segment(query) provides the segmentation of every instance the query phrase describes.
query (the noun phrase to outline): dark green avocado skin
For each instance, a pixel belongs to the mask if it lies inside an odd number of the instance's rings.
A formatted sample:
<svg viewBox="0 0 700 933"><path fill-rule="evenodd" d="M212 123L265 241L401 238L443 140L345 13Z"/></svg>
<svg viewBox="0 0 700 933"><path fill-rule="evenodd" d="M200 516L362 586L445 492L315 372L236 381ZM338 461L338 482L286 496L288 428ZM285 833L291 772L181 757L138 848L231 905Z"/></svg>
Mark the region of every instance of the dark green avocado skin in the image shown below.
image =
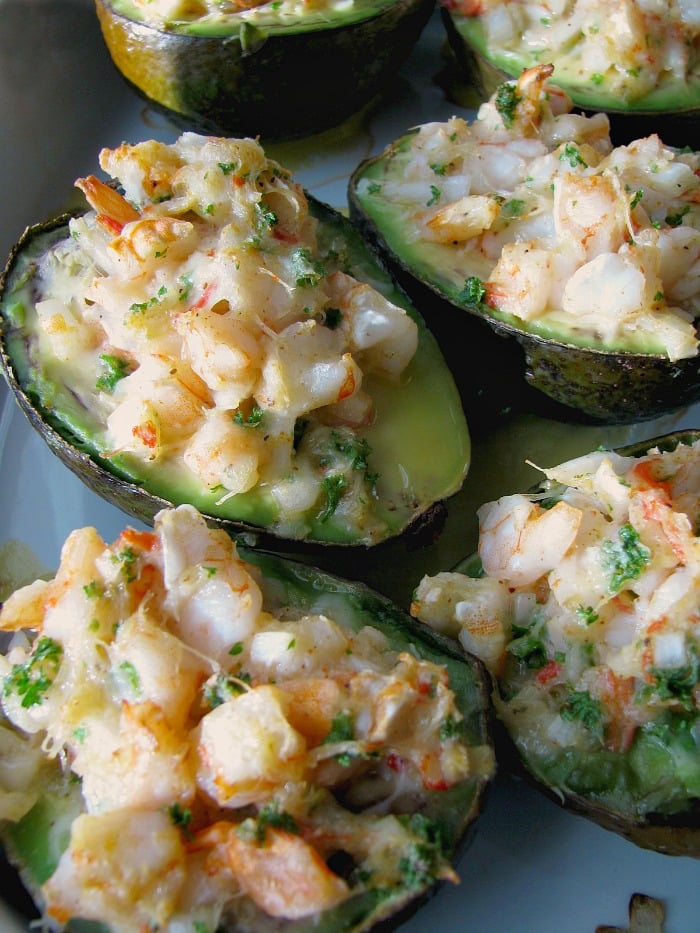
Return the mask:
<svg viewBox="0 0 700 933"><path fill-rule="evenodd" d="M591 772L582 764L571 763L561 771L561 778L567 772L572 784L579 783L578 787L567 786L565 780L553 787L540 762L526 756L519 746L517 735L511 734L500 720L494 718L493 731L498 761L502 768L528 781L556 804L593 821L607 830L614 832L640 847L673 856L700 858L700 801L697 797L686 799L685 806L664 812L662 807L643 813L635 813L611 800L609 794L605 800L593 789L584 789ZM655 448L664 451L671 451L681 444L691 446L700 440L700 429L688 429L636 442L616 449L621 456L642 457ZM478 553L473 553L461 561L453 570L471 577L479 577L484 573ZM532 494L557 497L558 486L546 480L530 489ZM492 694L497 697L500 692L505 692L492 676ZM610 752L610 760L619 757Z"/></svg>
<svg viewBox="0 0 700 933"><path fill-rule="evenodd" d="M562 420L613 425L646 421L686 407L700 399L700 356L671 362L666 356L582 347L530 333L459 302L443 281L415 271L401 254L396 238L368 210L357 190L363 175L381 163L390 164L393 151L401 146L403 139L399 139L377 156L360 164L350 178L348 189L350 218L366 240L385 258L393 274L429 324L454 375L471 429L475 432L500 417L522 411Z"/></svg>
<svg viewBox="0 0 700 933"><path fill-rule="evenodd" d="M248 37L237 34L230 37L174 34L134 21L115 11L110 0L96 0L96 9L108 50L129 86L181 127L209 134L236 136L260 136L264 141L290 139L311 135L335 127L373 102L383 93L412 49L433 10L434 0L396 0L367 19L344 25L335 21L328 29L303 32L297 27L267 35L261 30Z"/></svg>

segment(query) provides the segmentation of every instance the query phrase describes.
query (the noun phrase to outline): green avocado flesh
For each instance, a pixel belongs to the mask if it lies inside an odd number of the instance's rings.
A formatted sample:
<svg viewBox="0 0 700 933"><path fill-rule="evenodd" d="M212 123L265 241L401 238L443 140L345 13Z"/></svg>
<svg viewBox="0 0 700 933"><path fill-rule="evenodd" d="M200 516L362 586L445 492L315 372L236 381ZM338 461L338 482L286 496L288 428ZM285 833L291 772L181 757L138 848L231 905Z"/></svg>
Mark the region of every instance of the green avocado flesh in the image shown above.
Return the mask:
<svg viewBox="0 0 700 933"><path fill-rule="evenodd" d="M484 804L484 796L493 774L493 761L489 720L489 700L483 670L480 663L411 618L384 597L364 586L338 578L316 569L269 553L238 547L240 558L259 567L264 610L281 617L325 614L340 625L356 632L369 625L384 633L392 650L411 652L414 657L445 666L459 711L464 715L463 733L465 744L478 751L479 767L467 778L445 790L424 788L418 797L412 796L409 802L398 800L389 810L430 828L430 842L422 853L421 869L414 871L406 867L405 882L390 888L372 887L371 882L341 904L315 916L295 920L271 919L260 914L252 919L253 927L223 921L220 930L246 929L330 933L337 931L365 931L382 921L395 921L416 909L439 881L429 867L451 862L470 837L470 832ZM58 767L47 766L43 796L18 823L0 823L0 836L12 863L17 867L28 890L35 892L53 874L59 859L68 844L71 822L82 810L79 783L62 775ZM94 933L108 929L101 924L75 919L65 928L73 933Z"/></svg>
<svg viewBox="0 0 700 933"><path fill-rule="evenodd" d="M224 14L189 23L173 23L161 28L143 21L132 3L96 0L96 8L105 42L114 64L134 90L183 127L219 135L259 136L266 140L296 138L321 132L338 125L376 101L406 59L431 14L435 0L364 0L304 13L271 3L235 14Z"/></svg>
<svg viewBox="0 0 700 933"><path fill-rule="evenodd" d="M33 281L34 259L67 236L67 218L28 230L9 262L0 301L3 367L20 405L52 450L96 492L132 515L147 522L167 504L188 502L212 519L236 529L248 528L291 539L336 544L373 544L403 532L413 521L461 488L470 460L470 439L458 391L437 344L422 321L346 219L329 208L311 200L311 209L321 221L318 237L322 254L335 254L344 269L346 259L356 279L370 283L393 302L407 309L420 328L419 349L399 383L368 376L364 385L374 398L376 417L361 433L369 448L367 469L377 476L372 493L368 491L369 519L343 520L323 509L321 499L300 519L289 522L267 490L260 485L226 499L219 490L204 487L186 467L176 464L148 463L127 454L106 457L104 428L66 381L61 362L39 358L34 337L36 321L35 304L40 298Z"/></svg>
<svg viewBox="0 0 700 933"><path fill-rule="evenodd" d="M555 60L551 60L555 67L554 79L571 97L575 104L588 110L601 110L613 113L638 113L679 114L696 111L700 105L700 73L693 73L686 82L669 78L643 96L622 100L619 94L606 89L605 83L583 82L574 68L568 70ZM452 22L451 37L464 42L468 51L475 54L477 58L498 71L500 75L498 83L503 80L503 76L517 78L523 70L542 63L543 57L534 53L528 53L526 49L496 49L488 47L481 22L478 17L466 17L447 10L443 14ZM693 140L688 138L687 143L693 145Z"/></svg>
<svg viewBox="0 0 700 933"><path fill-rule="evenodd" d="M645 847L673 855L700 857L700 716L696 702L689 699L698 682L697 658L686 668L676 668L668 680L669 694L680 698L678 703L659 710L655 718L634 729L633 738L622 751L604 746L602 737L590 740L584 749L577 746L563 747L542 737L549 730L533 728L533 717L545 715L530 706L533 688L546 663L544 644L523 628L513 633L503 670L494 679L494 702L502 730L496 744L503 743L498 759L511 761L515 770L525 770L538 787L560 803ZM690 446L700 441L700 431L687 431L645 441L617 450L622 456L641 457L654 448L670 452L681 444ZM548 480L530 491L553 506L566 488ZM470 577L484 576L480 558L474 553L454 569ZM587 722L583 705L577 715ZM588 719L590 730L596 730L593 719Z"/></svg>
<svg viewBox="0 0 700 933"><path fill-rule="evenodd" d="M324 8L302 9L298 4L294 6L281 3L266 3L233 13L214 13L187 20L170 20L161 25L162 32L184 35L233 37L250 26L263 29L266 35L285 34L333 29L340 25L348 25L375 17L382 11L393 4L394 0L355 0L350 4L330 4ZM111 5L115 13L134 21L152 25L144 16L143 7L127 0L113 0Z"/></svg>
<svg viewBox="0 0 700 933"><path fill-rule="evenodd" d="M686 406L700 398L697 356L673 361L641 332L614 345L603 345L592 336L547 318L525 321L472 298L465 286L486 277L491 267L474 252L471 267L465 264L449 243L431 242L419 236L407 211L399 201L382 197L382 185L403 178L415 130L395 140L380 154L360 164L351 177L348 192L351 218L363 235L385 257L397 279L418 306L439 340L460 387L470 424L476 424L481 412L523 408L553 416L611 424L643 421Z"/></svg>

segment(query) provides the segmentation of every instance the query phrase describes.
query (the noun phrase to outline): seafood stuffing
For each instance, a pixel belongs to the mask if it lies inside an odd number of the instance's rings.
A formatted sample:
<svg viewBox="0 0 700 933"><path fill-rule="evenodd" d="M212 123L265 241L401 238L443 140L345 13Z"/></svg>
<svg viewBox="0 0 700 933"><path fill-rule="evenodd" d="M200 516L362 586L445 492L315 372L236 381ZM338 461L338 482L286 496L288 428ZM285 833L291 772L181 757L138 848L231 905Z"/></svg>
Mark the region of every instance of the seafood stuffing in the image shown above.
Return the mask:
<svg viewBox="0 0 700 933"><path fill-rule="evenodd" d="M407 650L396 650L379 628L336 622L329 613L273 606L264 595L262 570L241 558L233 541L222 530L211 530L191 505L159 513L153 532L127 529L109 546L92 527L76 530L66 541L56 577L17 590L1 609L0 626L12 635L12 646L0 659L3 709L0 806L4 820L20 820L61 770L80 800L66 847L38 893L51 929L77 917L104 921L112 931L157 930L273 929L269 923L315 916L359 895L375 906L398 888L415 890L428 879L456 878L429 819L427 799L493 767L489 747L470 748L460 728L462 716L445 667ZM339 597L329 592L326 605L341 610Z"/></svg>
<svg viewBox="0 0 700 933"><path fill-rule="evenodd" d="M320 225L302 188L253 141L206 137L187 132L171 145L150 141L101 151L100 166L121 184L118 189L91 175L76 182L93 209L70 220L70 233L31 264L32 281L10 311L36 342L29 355L42 364L41 387L51 395L48 384L68 386L77 411L74 420L90 417L89 439L100 458L133 477L147 470L165 485L176 470L184 489L203 489L215 507L249 492L263 499L263 511L290 537L304 537L310 520L361 529L370 543L386 530L374 511L384 479L374 467L367 435L378 420L375 393L389 386L399 392L419 342L417 322L373 285L349 275L350 258L339 233L316 234ZM407 503L421 494L414 489L401 489ZM236 518L247 517L245 504ZM388 511L402 506L392 500Z"/></svg>
<svg viewBox="0 0 700 933"><path fill-rule="evenodd" d="M539 336L581 346L665 355L672 362L697 355L698 345L695 320L700 310L700 153L668 147L655 134L615 148L610 141L608 117L600 112L590 117L573 113L570 98L552 82L553 66L541 65L525 71L517 81L504 83L470 123L459 117L418 127L392 149L389 169L358 180L357 190L368 210L391 210L419 269L425 267L458 303Z"/></svg>
<svg viewBox="0 0 700 933"><path fill-rule="evenodd" d="M424 578L416 590L412 612L422 620L457 637L466 649L483 658L498 686L495 695L497 710L530 768L558 793L581 793L638 819L648 813L689 811L700 796L700 440L681 441L674 449L660 444L639 457L601 450L543 471L547 479L538 493L508 495L479 509L479 553L483 575L446 573Z"/></svg>

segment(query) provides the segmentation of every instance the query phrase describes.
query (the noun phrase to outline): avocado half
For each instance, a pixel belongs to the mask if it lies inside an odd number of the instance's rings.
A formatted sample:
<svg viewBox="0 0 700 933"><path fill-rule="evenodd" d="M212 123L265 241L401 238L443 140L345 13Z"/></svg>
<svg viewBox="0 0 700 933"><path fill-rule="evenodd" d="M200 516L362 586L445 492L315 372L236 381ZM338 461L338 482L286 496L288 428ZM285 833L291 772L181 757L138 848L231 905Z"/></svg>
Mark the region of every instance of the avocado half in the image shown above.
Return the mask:
<svg viewBox="0 0 700 933"><path fill-rule="evenodd" d="M698 119L700 112L700 70L696 69L685 82L669 77L645 95L626 100L602 84L582 80L575 72L563 70L553 58L557 84L569 95L577 108L588 113L603 111L611 116L611 135L616 144L622 144L645 135L658 133L666 143L680 147L688 145L695 149L700 146ZM441 15L450 47L465 76L483 99L487 99L504 80L516 78L526 69L542 63L542 57L522 46L515 50L489 47L479 15L463 15L447 4L441 7Z"/></svg>
<svg viewBox="0 0 700 933"><path fill-rule="evenodd" d="M437 343L418 314L347 219L331 208L309 197L310 211L319 220L318 241L324 255L335 255L338 267L371 284L413 317L419 328L419 347L401 383L378 379L371 389L375 404L375 419L362 433L370 449L368 469L378 475L370 505L372 529L361 520L349 524L312 506L301 523L291 528L272 497L260 486L229 498L196 482L186 469L165 469L157 464L138 464L121 455L107 458L98 438L102 427L68 385L57 382L38 354L31 337L35 303L42 298L33 279L36 257L67 237L69 214L27 229L11 255L0 283L0 362L7 381L26 417L52 450L89 488L128 514L148 523L159 510L172 504L191 503L211 521L233 533L252 532L262 537L341 545L374 545L408 530L412 525L439 531L445 518L444 500L461 488L469 467L471 448L469 432L458 391Z"/></svg>
<svg viewBox="0 0 700 933"><path fill-rule="evenodd" d="M236 13L225 13L213 21L172 22L161 27L142 21L137 5L126 0L96 0L96 10L112 61L134 90L182 127L218 135L260 136L265 141L296 138L320 132L336 126L371 103L382 93L409 54L433 10L434 0L358 0L338 8L302 9L271 2Z"/></svg>
<svg viewBox="0 0 700 933"><path fill-rule="evenodd" d="M495 736L498 758L501 765L531 780L538 789L557 803L642 847L670 855L700 858L700 750L694 737L699 720L697 709L684 716L671 717L656 732L639 730L627 751L617 752L603 748L586 754L585 761L572 750L562 750L558 756L548 755L546 748L537 748L513 728L498 720ZM615 450L622 456L642 457L651 450L671 451L681 444L690 446L700 441L700 430L686 430L639 442ZM523 677L536 678L538 670L534 667L528 671L528 662L511 656L503 676L493 679L493 695L497 709L499 697L512 697L515 682L522 686ZM564 487L547 480L533 488L530 492L554 504ZM479 555L472 554L455 567L456 571L472 577L483 576Z"/></svg>
<svg viewBox="0 0 700 933"><path fill-rule="evenodd" d="M511 316L495 316L484 302L476 301L465 291L465 281L478 272L462 266L450 267L431 246L411 232L400 206L381 195L382 184L402 177L409 147L417 131L413 129L355 168L347 187L351 219L366 240L384 256L394 275L422 312L441 345L461 391L465 409L472 429L512 411L531 411L551 418L606 424L623 424L648 420L689 405L700 398L700 360L697 356L671 361L665 354L601 348L590 341L577 345L564 338L527 331Z"/></svg>
<svg viewBox="0 0 700 933"><path fill-rule="evenodd" d="M258 914L252 925L239 925L234 915L220 923L219 933L247 929L283 933L359 933L377 928L393 929L417 910L443 882L431 874L430 865L445 867L468 847L487 798L495 766L491 733L492 717L486 672L480 662L446 639L410 617L389 600L360 583L351 582L296 561L239 546L238 556L260 570L256 577L263 594L263 609L280 618L325 614L353 632L370 625L385 635L392 650L410 652L413 656L445 667L458 709L464 717L462 739L474 752L475 765L470 776L447 789L425 789L402 801L400 793L378 813L379 818L388 811L414 821L427 832L425 846L417 848L415 871L406 866L405 881L392 887L374 887L370 879L359 886L357 892L337 906L316 915L295 920L274 919ZM40 885L53 874L62 852L68 847L71 822L83 811L80 784L54 760L44 779L42 797L18 823L0 822L0 839L11 865L17 869L24 886L41 905ZM74 918L65 925L67 933L110 933L106 925ZM14 898L28 913L30 909L17 888Z"/></svg>

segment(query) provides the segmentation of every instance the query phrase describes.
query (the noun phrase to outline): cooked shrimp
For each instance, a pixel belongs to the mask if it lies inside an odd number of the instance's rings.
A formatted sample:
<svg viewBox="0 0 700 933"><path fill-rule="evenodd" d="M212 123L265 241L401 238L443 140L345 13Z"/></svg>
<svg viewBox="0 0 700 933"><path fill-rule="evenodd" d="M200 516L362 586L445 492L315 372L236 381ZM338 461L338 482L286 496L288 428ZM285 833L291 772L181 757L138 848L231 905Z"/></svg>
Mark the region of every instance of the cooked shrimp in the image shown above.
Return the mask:
<svg viewBox="0 0 700 933"><path fill-rule="evenodd" d="M263 685L235 696L205 715L201 721L196 732L197 763L197 779L200 789L223 807L242 807L270 796L276 786L282 783L301 779L304 769L305 739L291 725L285 713L289 698L277 686Z"/></svg>
<svg viewBox="0 0 700 933"><path fill-rule="evenodd" d="M337 905L349 896L350 890L345 881L329 869L316 850L299 835L271 827L266 828L263 846L255 838L247 839L239 827L221 821L209 827L196 838L196 845L221 848L235 880L242 890L270 916L293 920L320 913Z"/></svg>
<svg viewBox="0 0 700 933"><path fill-rule="evenodd" d="M530 584L555 567L575 541L581 522L581 512L561 501L546 512L522 494L504 497L481 508L478 513L480 525L479 552L486 574L516 587Z"/></svg>
<svg viewBox="0 0 700 933"><path fill-rule="evenodd" d="M75 184L84 194L88 202L97 214L97 220L109 232L116 236L121 233L125 225L140 218L140 214L117 190L101 181L94 174L85 178L77 180Z"/></svg>
<svg viewBox="0 0 700 933"><path fill-rule="evenodd" d="M174 912L183 886L185 854L179 833L165 813L157 811L117 810L106 813L78 816L72 824L70 844L61 857L56 871L42 887L48 915L61 925L76 917L104 922L116 933L142 933L165 926Z"/></svg>

